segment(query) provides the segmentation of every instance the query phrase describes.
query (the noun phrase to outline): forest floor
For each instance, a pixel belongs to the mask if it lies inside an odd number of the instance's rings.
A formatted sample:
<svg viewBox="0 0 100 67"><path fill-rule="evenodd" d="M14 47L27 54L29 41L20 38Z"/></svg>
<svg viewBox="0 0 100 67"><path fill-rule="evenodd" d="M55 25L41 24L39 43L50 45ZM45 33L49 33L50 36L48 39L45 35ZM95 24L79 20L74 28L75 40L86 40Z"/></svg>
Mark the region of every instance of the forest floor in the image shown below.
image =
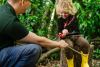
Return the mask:
<svg viewBox="0 0 100 67"><path fill-rule="evenodd" d="M36 67L60 67L60 61L56 60L50 61L52 60L46 60L46 61ZM100 59L98 60L93 59L92 62L92 67L100 67Z"/></svg>

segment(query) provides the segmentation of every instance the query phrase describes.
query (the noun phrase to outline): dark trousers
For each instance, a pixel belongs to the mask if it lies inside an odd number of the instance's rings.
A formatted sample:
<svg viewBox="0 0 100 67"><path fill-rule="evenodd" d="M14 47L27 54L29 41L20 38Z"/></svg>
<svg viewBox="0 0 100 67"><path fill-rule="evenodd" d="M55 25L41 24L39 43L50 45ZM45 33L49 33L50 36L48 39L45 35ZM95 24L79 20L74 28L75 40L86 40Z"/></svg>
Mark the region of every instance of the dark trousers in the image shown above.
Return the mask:
<svg viewBox="0 0 100 67"><path fill-rule="evenodd" d="M90 49L90 44L88 42L83 36L79 35L73 35L69 37L64 40L69 44L70 47L80 52L81 50L84 54L88 54ZM73 52L71 49L67 48L66 49L66 55L68 59L70 59L74 56L72 55L76 52Z"/></svg>
<svg viewBox="0 0 100 67"><path fill-rule="evenodd" d="M9 47L5 48L0 51L0 65L3 67L35 67L36 64L39 58L42 51L41 47L39 45L33 44L26 44L24 45L19 45L11 47Z"/></svg>

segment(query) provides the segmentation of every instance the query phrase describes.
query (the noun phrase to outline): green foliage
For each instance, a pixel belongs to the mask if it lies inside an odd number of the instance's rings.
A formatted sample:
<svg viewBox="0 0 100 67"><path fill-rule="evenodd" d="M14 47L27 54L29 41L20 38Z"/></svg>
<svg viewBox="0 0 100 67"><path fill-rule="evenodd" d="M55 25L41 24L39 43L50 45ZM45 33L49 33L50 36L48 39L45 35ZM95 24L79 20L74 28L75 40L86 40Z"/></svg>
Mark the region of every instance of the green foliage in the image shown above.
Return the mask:
<svg viewBox="0 0 100 67"><path fill-rule="evenodd" d="M100 59L100 49L98 48L94 50L93 54L93 58L96 59Z"/></svg>
<svg viewBox="0 0 100 67"><path fill-rule="evenodd" d="M100 16L100 3L99 5L100 2L96 1L92 1L92 0L88 2L85 1L87 0L85 0L82 2L82 6L80 3L80 6L77 17L78 19L79 24L80 22L80 29L82 33L86 36L88 37L86 38L92 39L90 38L94 38L98 36L99 36L100 32L100 22L99 24Z"/></svg>
<svg viewBox="0 0 100 67"><path fill-rule="evenodd" d="M53 59L59 60L60 56L60 53L58 52L54 52L56 53L51 54L49 58L53 60L55 60Z"/></svg>
<svg viewBox="0 0 100 67"><path fill-rule="evenodd" d="M51 13L53 8L52 8L54 4L50 1L48 0L32 0L32 5L31 6L22 17L22 15L19 16L22 23L23 24L31 31L33 31L39 35L42 36L47 36L48 32L48 28L50 21L50 13Z"/></svg>
<svg viewBox="0 0 100 67"><path fill-rule="evenodd" d="M49 39L54 39L56 36L58 30L57 29L57 23L56 18L54 21L50 22L51 18L51 16L54 6L55 0L31 0L32 4L30 8L27 10L25 14L21 15L18 16L22 24L26 26L28 30L29 29L30 31L34 31L37 34L41 36L49 37L48 36L49 33L51 38ZM100 0L74 0L74 5L77 7L78 11L77 15L78 21L76 22L79 22L80 26L79 25L81 33L90 40L90 39L94 38L98 36L100 36ZM100 58L100 50L98 49L94 51L94 54L96 58ZM5 0L0 0L0 5L4 4L7 1ZM53 55L51 55L55 58L58 56L55 54Z"/></svg>
<svg viewBox="0 0 100 67"><path fill-rule="evenodd" d="M0 5L3 5L6 1L7 0L0 0Z"/></svg>
<svg viewBox="0 0 100 67"><path fill-rule="evenodd" d="M33 31L39 35L42 36L46 36L46 38L48 33L49 35L50 33L51 37L55 37L57 32L57 22L55 21L56 19L53 21L52 26L51 31L48 30L48 28L50 24L51 14L53 10L54 6L54 1L46 0L31 0L32 4L30 8L28 9L24 15L20 15L19 17L22 23L23 24L31 31ZM78 0L74 0L74 4L77 8L78 9L78 13L77 15L78 21L76 21L80 23L80 29L81 33L87 37L89 39L94 38L98 36L100 36L99 33L100 35L100 22L99 24L100 16L100 1L98 0L94 1L96 0L84 0L80 1ZM0 0L0 4L4 4L6 0Z"/></svg>
<svg viewBox="0 0 100 67"><path fill-rule="evenodd" d="M47 0L48 1L43 0L42 2L40 1L34 0L34 2L33 2L31 7L29 13L26 13L26 17L25 19L28 23L29 21L28 26L30 30L34 29L37 34L43 36L41 35L46 36L48 35L46 34L50 34L52 38L52 35L56 36L55 35L57 32L57 23L55 20L52 24L51 32L50 30L49 32L48 27L50 23L50 17L54 7L54 5L51 1ZM74 3L78 10L78 16L77 14L78 21L76 21L80 23L80 29L81 33L87 37L89 39L94 38L98 36L99 36L100 32L100 25L99 21L100 17L100 3L99 1L89 0L84 0L81 2L76 0L75 3ZM34 28L30 28L30 26L32 27ZM49 14L44 14L47 13ZM34 13L34 17L33 15Z"/></svg>

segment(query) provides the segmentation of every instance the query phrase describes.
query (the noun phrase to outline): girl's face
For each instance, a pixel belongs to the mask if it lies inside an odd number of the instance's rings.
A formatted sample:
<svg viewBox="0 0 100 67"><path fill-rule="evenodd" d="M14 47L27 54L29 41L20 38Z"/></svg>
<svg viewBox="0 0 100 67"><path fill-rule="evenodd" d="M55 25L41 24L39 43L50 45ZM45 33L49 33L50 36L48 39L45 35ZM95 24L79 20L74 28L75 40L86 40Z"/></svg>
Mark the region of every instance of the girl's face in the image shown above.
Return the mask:
<svg viewBox="0 0 100 67"><path fill-rule="evenodd" d="M64 13L63 18L66 18L70 15L68 13Z"/></svg>
<svg viewBox="0 0 100 67"><path fill-rule="evenodd" d="M69 14L65 12L62 13L58 16L61 17L65 19L66 18L70 15Z"/></svg>

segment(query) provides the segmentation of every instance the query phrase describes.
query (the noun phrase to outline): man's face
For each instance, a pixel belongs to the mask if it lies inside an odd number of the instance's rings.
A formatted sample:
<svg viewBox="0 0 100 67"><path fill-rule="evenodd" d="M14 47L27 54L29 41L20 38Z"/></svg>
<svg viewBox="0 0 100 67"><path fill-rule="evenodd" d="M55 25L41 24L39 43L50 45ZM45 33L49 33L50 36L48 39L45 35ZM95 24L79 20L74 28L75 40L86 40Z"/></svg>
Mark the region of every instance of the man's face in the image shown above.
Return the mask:
<svg viewBox="0 0 100 67"><path fill-rule="evenodd" d="M20 0L20 6L19 7L20 13L25 13L25 12L27 9L31 4L30 0L23 0L25 1Z"/></svg>

